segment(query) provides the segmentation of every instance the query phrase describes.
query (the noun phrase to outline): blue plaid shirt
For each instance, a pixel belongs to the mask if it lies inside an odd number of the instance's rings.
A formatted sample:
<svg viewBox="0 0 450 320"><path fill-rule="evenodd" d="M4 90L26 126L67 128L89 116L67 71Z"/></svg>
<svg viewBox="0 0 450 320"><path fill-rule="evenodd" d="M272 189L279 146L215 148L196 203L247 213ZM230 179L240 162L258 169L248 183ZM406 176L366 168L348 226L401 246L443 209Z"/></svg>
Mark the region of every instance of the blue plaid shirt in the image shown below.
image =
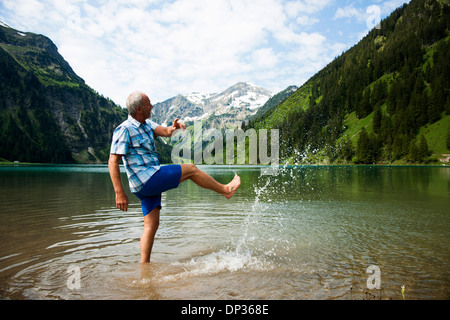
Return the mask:
<svg viewBox="0 0 450 320"><path fill-rule="evenodd" d="M141 190L141 189L154 173L160 169L160 164L154 141L154 129L159 125L154 122L147 119L144 125L129 115L127 119L115 129L113 135L110 154L123 155L122 159L127 173L131 192L135 193Z"/></svg>

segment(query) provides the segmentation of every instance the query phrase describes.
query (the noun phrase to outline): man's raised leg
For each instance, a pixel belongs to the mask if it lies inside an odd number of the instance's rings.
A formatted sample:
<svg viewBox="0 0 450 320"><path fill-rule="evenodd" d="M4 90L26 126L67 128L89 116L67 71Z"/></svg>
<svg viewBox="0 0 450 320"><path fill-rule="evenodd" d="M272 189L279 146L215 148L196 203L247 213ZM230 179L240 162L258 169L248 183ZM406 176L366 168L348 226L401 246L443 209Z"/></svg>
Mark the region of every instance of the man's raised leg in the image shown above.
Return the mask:
<svg viewBox="0 0 450 320"><path fill-rule="evenodd" d="M229 199L234 195L235 191L239 188L240 184L240 178L237 174L234 178L229 184L225 185L218 182L208 174L204 172L199 169L193 164L181 164L182 173L181 176L180 183L188 179L192 180L195 183L201 187L214 191L224 196Z"/></svg>

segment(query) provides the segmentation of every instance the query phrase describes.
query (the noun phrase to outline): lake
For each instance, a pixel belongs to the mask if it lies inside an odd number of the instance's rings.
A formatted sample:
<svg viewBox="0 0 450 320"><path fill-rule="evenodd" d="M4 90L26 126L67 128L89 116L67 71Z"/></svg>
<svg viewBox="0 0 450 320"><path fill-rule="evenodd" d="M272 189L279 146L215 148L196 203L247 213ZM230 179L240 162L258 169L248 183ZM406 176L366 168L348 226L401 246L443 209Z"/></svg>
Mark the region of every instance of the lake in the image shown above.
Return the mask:
<svg viewBox="0 0 450 320"><path fill-rule="evenodd" d="M450 299L450 293L450 206L450 167L326 166L281 167L277 175L262 175L260 166L198 166L219 181L228 182L237 172L243 183L232 199L228 200L189 181L182 183L179 188L163 194L160 224L153 249L151 264L141 266L139 244L143 223L139 200L129 193L130 205L128 213L115 209L115 198L107 166L60 166L0 166L0 298L7 299L280 299ZM121 178L127 186L125 173ZM405 286L403 298L400 286Z"/></svg>

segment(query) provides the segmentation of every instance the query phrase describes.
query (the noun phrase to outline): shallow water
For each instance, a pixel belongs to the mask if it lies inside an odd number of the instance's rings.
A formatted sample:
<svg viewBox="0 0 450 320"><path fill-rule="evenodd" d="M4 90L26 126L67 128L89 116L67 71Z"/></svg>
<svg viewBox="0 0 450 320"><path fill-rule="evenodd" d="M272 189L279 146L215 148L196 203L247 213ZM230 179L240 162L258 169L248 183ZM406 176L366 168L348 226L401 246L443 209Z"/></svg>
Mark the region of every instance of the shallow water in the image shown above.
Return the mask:
<svg viewBox="0 0 450 320"><path fill-rule="evenodd" d="M129 193L131 204L128 212L124 213L114 208L114 194L106 166L32 166L32 167L0 167L0 226L1 234L0 265L0 297L15 299L403 299L400 287L405 285L405 299L449 299L450 189L450 168L424 167L324 167L309 166L281 168L276 176L261 175L261 168L254 166L200 166L220 182L229 182L237 172L242 178L242 186L232 199L228 200L189 181L164 194L160 225L154 245L151 265L139 265L139 240L142 230L142 216L138 199ZM368 266L377 266L380 271L380 289L367 289Z"/></svg>

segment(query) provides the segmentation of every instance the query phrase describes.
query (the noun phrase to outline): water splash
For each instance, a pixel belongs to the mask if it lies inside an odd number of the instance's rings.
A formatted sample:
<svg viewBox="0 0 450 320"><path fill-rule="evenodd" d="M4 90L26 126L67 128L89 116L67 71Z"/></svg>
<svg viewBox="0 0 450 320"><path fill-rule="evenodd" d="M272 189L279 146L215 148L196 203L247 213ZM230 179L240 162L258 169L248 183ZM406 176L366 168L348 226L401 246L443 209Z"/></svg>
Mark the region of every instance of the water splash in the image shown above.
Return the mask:
<svg viewBox="0 0 450 320"><path fill-rule="evenodd" d="M291 251L297 244L293 242L289 231L291 227L289 217L286 213L287 205L286 194L292 193L294 185L303 182L302 175L298 173L298 168L287 165L280 166L276 175L265 175L261 173L253 182L250 190L253 190L252 203L247 205L240 228L231 239L230 243L213 247L206 251L194 253L188 258L168 263L161 271L151 277L151 283L174 283L183 279L193 279L224 274L254 272L276 270L287 264L291 264ZM234 169L233 174L239 174L238 170Z"/></svg>
<svg viewBox="0 0 450 320"><path fill-rule="evenodd" d="M273 192L273 184L278 182L277 176L267 176L261 175L253 185L253 189L255 197L242 223L242 230L239 237L231 243L220 249L212 249L212 251L206 253L196 254L192 257L185 260L172 262L166 271L151 281L163 283L172 282L187 278L215 275L226 272L232 273L237 272L267 271L277 267L273 260L267 259L276 255L276 248L272 246L268 247L264 242L260 230L264 223L261 219L263 216L266 220L271 218L267 213L268 204L267 200ZM236 169L233 173L237 174Z"/></svg>
<svg viewBox="0 0 450 320"><path fill-rule="evenodd" d="M257 222L257 218L256 214L260 211L261 207L260 199L269 186L271 181L270 177L266 181L266 183L262 187L258 187L258 185L254 185L255 199L251 207L251 211L247 215L244 221L244 227L241 239L239 240L235 250L237 254L247 253L249 250L248 246L246 245L249 238L249 229L252 224ZM261 179L257 180L261 182Z"/></svg>
<svg viewBox="0 0 450 320"><path fill-rule="evenodd" d="M195 257L185 261L177 261L171 263L171 268L174 268L176 272L173 274L165 275L160 278L160 282L170 282L193 277L216 275L225 272L230 272L258 270L264 270L264 265L255 257L248 254L242 254L227 250L219 250L208 254Z"/></svg>

